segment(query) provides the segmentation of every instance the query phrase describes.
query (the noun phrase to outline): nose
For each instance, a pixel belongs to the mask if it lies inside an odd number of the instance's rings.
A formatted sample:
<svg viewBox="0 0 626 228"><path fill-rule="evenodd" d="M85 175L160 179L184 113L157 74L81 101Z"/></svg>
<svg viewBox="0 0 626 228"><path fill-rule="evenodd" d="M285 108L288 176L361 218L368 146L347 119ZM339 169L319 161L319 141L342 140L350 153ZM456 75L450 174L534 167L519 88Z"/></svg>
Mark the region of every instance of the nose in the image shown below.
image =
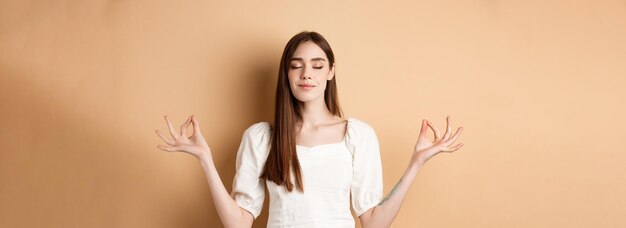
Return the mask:
<svg viewBox="0 0 626 228"><path fill-rule="evenodd" d="M310 70L306 69L306 66L302 73L301 78L301 79L305 80L307 79L311 79Z"/></svg>

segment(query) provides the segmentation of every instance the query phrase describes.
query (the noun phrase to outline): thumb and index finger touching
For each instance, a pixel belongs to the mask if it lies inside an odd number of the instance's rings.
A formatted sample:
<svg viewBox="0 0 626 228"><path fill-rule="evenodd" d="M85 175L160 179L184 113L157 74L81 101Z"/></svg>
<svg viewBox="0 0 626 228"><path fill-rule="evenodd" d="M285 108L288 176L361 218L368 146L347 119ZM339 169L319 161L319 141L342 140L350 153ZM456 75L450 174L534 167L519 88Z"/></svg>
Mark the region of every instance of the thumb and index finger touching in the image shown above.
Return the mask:
<svg viewBox="0 0 626 228"><path fill-rule="evenodd" d="M426 138L428 133L427 134L429 127L433 131L435 138L433 141L433 142L438 140L440 137L440 133L437 128L433 127L431 122L425 119L422 120L422 125L420 130L419 137L424 138Z"/></svg>
<svg viewBox="0 0 626 228"><path fill-rule="evenodd" d="M181 136L182 134L186 135L187 130L189 126L189 125L193 125L193 130L192 135L188 136L191 138L191 136L200 136L202 135L200 129L199 123L197 119L195 117L195 113L188 118L188 119L181 127Z"/></svg>
<svg viewBox="0 0 626 228"><path fill-rule="evenodd" d="M195 115L192 115L191 118L191 122L193 125L193 130L194 134L197 134L198 136L202 136L200 129L200 126L198 121L196 117L195 119Z"/></svg>
<svg viewBox="0 0 626 228"><path fill-rule="evenodd" d="M185 135L185 137L187 133L187 129L191 122L192 117L193 115L189 117L188 118L181 126L180 129L180 133L181 135Z"/></svg>
<svg viewBox="0 0 626 228"><path fill-rule="evenodd" d="M192 132L200 134L199 127L197 120L196 120L194 115L191 115L180 127L180 136L185 135L190 124L194 124L194 131ZM167 115L164 116L167 126L168 130L173 139L175 139L178 137L175 133L174 127L172 123L170 121ZM154 130L158 136L168 144L170 145L174 145L175 143L173 140L166 137L163 134L159 129Z"/></svg>

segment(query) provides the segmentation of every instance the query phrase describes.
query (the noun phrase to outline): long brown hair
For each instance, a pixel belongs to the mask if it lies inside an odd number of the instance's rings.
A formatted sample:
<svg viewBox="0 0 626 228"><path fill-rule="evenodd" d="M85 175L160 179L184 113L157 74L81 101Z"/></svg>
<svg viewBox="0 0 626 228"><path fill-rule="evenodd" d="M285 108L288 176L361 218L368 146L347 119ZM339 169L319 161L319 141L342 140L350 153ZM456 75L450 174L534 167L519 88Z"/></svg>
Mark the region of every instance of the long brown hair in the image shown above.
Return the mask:
<svg viewBox="0 0 626 228"><path fill-rule="evenodd" d="M294 187L291 178L292 171L295 178L295 186L302 192L304 191L300 166L296 151L295 132L294 127L297 120L301 120L302 116L300 112L300 102L292 93L289 83L288 74L290 62L298 46L305 41L312 41L324 51L329 61L329 67L334 67L335 58L332 49L324 37L318 33L310 31L303 31L290 39L284 49L280 63L276 90L275 111L274 124L270 144L270 150L260 178L271 181L278 185L283 185L288 192L292 191ZM324 93L324 97L327 108L332 114L342 117L343 115L338 100L338 96L335 75L331 80L327 81L327 86Z"/></svg>

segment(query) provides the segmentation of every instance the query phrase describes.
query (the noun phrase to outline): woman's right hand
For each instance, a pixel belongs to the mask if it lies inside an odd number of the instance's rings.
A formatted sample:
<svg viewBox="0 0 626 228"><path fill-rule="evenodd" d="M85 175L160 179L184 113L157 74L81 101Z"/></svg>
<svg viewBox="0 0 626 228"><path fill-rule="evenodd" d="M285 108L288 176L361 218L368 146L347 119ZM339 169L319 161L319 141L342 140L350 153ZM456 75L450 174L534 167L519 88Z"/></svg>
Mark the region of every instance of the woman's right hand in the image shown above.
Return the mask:
<svg viewBox="0 0 626 228"><path fill-rule="evenodd" d="M161 145L157 145L158 148L169 152L185 152L193 155L199 159L205 156L211 156L211 152L209 147L201 133L200 128L198 122L192 114L182 126L181 124L180 131L178 134L170 122L167 115L165 118L170 134L173 139L170 139L164 136L158 129L155 131L159 137L163 139L168 146ZM187 129L190 124L193 124L193 132L191 136L187 136Z"/></svg>

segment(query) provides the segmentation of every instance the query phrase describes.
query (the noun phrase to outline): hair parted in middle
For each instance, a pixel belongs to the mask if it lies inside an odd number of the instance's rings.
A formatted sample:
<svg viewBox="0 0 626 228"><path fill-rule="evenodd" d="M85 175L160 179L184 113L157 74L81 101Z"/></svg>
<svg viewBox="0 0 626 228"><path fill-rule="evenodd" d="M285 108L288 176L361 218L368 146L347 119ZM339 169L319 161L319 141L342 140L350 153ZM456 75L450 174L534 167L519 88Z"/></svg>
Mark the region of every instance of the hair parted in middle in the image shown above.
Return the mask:
<svg viewBox="0 0 626 228"><path fill-rule="evenodd" d="M285 47L280 61L276 91L274 120L272 128L272 135L270 141L270 150L260 178L274 182L277 185L283 185L286 190L290 193L294 188L294 186L302 192L304 191L303 186L301 170L296 151L296 139L294 126L298 120L302 120L302 116L300 112L300 102L293 94L291 90L288 75L290 62L299 45L304 42L309 41L313 42L322 49L328 58L329 66L333 68L335 61L334 54L329 44L323 36L316 32L310 31L304 31L297 34L290 39ZM324 95L326 106L331 113L336 116L343 117L342 111L338 101L337 87L335 77L327 81L327 85Z"/></svg>

